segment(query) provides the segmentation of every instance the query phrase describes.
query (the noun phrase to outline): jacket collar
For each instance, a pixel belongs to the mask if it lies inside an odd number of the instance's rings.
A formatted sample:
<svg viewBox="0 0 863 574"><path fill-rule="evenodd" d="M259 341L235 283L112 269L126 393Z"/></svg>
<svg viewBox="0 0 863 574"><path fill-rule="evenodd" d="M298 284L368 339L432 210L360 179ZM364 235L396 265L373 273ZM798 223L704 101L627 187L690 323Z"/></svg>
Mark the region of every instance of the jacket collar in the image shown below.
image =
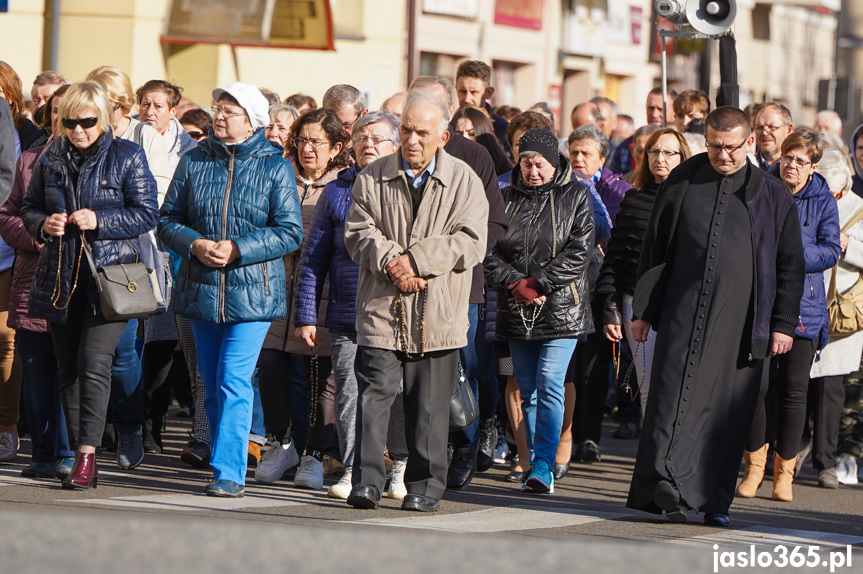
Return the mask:
<svg viewBox="0 0 863 574"><path fill-rule="evenodd" d="M264 134L264 128L260 128L253 133L254 134L241 143L229 146L217 139L214 135L212 127L209 133L209 137L199 142L198 147L206 154L212 156L228 158L232 155L236 158L242 158L248 156L254 156L261 157L270 155L279 154L279 150L268 141Z"/></svg>
<svg viewBox="0 0 863 574"><path fill-rule="evenodd" d="M448 187L452 185L454 173L454 159L442 148L437 151L435 158L436 165L434 172L429 177L429 179L434 179L440 182L444 187ZM402 166L402 156L400 147L395 153L376 161L386 162L383 165L382 179L388 181L399 178L405 178L407 181L407 176Z"/></svg>
<svg viewBox="0 0 863 574"><path fill-rule="evenodd" d="M65 166L65 157L71 146L67 137L60 137L51 144L47 146L43 156L47 162L62 162ZM96 152L86 160L85 165L89 164L93 159L104 155L114 138L113 130L109 128L109 130L102 135L98 141L98 147Z"/></svg>

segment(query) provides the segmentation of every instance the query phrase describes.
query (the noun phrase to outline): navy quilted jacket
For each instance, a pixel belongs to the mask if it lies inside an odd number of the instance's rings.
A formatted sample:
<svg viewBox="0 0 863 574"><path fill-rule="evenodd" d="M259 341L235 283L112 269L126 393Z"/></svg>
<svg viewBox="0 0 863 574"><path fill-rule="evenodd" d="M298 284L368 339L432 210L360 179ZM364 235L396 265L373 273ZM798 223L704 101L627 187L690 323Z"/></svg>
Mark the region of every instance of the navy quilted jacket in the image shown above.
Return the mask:
<svg viewBox="0 0 863 574"><path fill-rule="evenodd" d="M212 135L182 157L161 210L159 236L169 248L182 257L174 296L175 312L187 318L222 323L265 321L282 317L287 313L283 256L298 248L303 235L299 200L291 164L281 157L282 149L264 139L264 129L260 128L248 139L236 145L225 145ZM209 268L191 254L191 246L199 237L214 241L231 240L238 245L240 256L225 268Z"/></svg>
<svg viewBox="0 0 863 574"><path fill-rule="evenodd" d="M65 136L54 142L37 162L19 213L27 231L41 243L41 230L46 218L55 213L70 213L86 207L96 213L98 228L85 234L92 248L96 267L135 262L139 251L139 236L154 228L158 220L156 183L149 169L143 150L134 143L117 138L109 131L100 138L97 151L83 163L79 176L77 190L73 186L66 159L70 144ZM52 236L41 250L28 305L31 316L59 323L66 323L67 309L57 309L52 302L60 258L60 293L58 306L62 306L68 299L79 261L80 233L75 225L68 225L63 239L61 252L59 239ZM88 296L96 312L101 312L95 283L91 280L88 286ZM86 269L87 263L85 258L79 264Z"/></svg>
<svg viewBox="0 0 863 574"><path fill-rule="evenodd" d="M344 331L355 330L356 298L359 266L351 260L344 242L346 214L352 203L351 190L359 172L358 166L354 165L339 173L338 178L327 185L315 209L311 225L303 247L297 280L294 322L296 326L317 325L317 313L327 272L330 276L328 302L325 326L330 329Z"/></svg>

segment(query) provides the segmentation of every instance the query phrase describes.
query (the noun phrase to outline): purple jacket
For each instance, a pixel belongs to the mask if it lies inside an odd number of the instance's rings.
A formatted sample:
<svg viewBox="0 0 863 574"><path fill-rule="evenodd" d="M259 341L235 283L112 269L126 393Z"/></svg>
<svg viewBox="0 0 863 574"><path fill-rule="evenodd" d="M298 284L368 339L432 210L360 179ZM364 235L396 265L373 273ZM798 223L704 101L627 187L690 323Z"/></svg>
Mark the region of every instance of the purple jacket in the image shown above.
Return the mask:
<svg viewBox="0 0 863 574"><path fill-rule="evenodd" d="M620 203L626 193L631 189L631 185L624 180L621 174L610 169L611 168L603 167L600 173L600 178L595 187L605 206L611 219L613 225L616 220L616 216L620 209Z"/></svg>

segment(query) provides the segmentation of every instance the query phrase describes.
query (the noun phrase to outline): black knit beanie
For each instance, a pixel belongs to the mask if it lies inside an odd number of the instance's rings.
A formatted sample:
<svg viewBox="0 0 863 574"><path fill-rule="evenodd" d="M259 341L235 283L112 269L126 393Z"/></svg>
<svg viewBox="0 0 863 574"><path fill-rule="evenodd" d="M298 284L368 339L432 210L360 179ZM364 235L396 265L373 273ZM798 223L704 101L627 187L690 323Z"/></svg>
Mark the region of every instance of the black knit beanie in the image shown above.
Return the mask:
<svg viewBox="0 0 863 574"><path fill-rule="evenodd" d="M546 129L540 128L528 130L519 140L519 154L529 151L537 152L545 158L550 164L556 168L559 166L559 160L560 156L558 140L553 133Z"/></svg>

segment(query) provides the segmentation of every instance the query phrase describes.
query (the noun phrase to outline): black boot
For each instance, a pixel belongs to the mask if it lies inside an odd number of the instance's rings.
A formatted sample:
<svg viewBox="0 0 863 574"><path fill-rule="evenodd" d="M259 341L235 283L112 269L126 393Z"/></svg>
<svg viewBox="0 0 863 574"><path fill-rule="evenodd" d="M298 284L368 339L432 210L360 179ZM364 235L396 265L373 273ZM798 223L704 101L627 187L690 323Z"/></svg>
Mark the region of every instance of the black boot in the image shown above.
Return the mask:
<svg viewBox="0 0 863 574"><path fill-rule="evenodd" d="M478 447L468 452L460 452L456 450L453 454L452 461L449 467L447 482L447 489L458 490L462 489L468 486L474 475L477 469L477 453Z"/></svg>
<svg viewBox="0 0 863 574"><path fill-rule="evenodd" d="M495 449L497 445L498 437L498 433L496 423L496 416L491 419L483 421L480 423L481 435L479 441L479 450L477 454L477 472L484 472L490 469L494 462Z"/></svg>
<svg viewBox="0 0 863 574"><path fill-rule="evenodd" d="M161 421L155 421L152 419L146 419L143 424L143 445L145 453L150 453L161 454L163 449L162 447L161 434Z"/></svg>

